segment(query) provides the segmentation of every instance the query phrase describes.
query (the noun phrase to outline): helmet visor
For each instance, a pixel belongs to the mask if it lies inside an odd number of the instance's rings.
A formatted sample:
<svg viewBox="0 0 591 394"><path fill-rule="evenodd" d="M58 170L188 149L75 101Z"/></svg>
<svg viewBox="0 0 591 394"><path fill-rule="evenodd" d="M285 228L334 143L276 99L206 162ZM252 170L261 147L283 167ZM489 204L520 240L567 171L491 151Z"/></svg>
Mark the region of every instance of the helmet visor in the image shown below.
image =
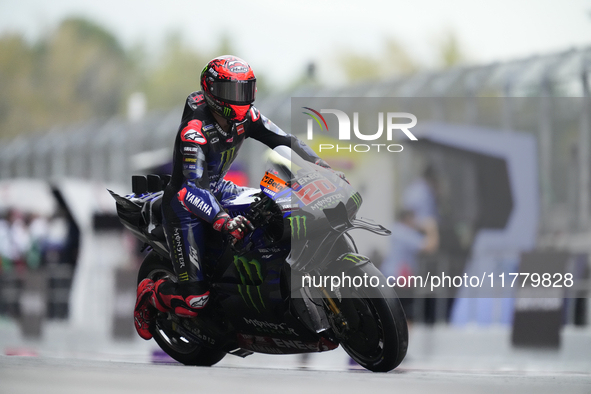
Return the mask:
<svg viewBox="0 0 591 394"><path fill-rule="evenodd" d="M255 101L256 87L256 80L248 80L246 81L216 81L211 84L210 93L215 97L228 103L241 105L250 104Z"/></svg>

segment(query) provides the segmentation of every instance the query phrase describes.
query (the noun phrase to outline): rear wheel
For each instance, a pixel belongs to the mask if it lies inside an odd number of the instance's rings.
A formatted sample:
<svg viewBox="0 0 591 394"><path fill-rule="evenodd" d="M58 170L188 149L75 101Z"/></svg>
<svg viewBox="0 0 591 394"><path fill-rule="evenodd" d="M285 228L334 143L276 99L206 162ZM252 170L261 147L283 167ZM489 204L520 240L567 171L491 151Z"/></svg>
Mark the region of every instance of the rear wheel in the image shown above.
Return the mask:
<svg viewBox="0 0 591 394"><path fill-rule="evenodd" d="M154 339L163 351L177 361L186 365L203 366L211 366L223 359L226 354L225 352L203 347L202 345L184 337L172 329L172 323L168 318L170 314L158 313L155 323L151 331ZM156 281L160 279L167 278L176 282L177 279L170 261L163 259L154 252L147 255L142 264L138 273L138 283L147 278Z"/></svg>
<svg viewBox="0 0 591 394"><path fill-rule="evenodd" d="M347 324L347 328L343 329L343 324L334 314L329 313L333 329L345 351L358 363L366 369L376 372L387 372L397 367L405 357L408 345L408 332L406 318L400 302L392 288L381 285L386 283L382 274L373 264L369 263L349 270L345 273L351 277L368 275L368 277L376 276L380 278L380 285L375 287L370 286L345 289L341 289L341 302L335 295L333 299L337 304Z"/></svg>

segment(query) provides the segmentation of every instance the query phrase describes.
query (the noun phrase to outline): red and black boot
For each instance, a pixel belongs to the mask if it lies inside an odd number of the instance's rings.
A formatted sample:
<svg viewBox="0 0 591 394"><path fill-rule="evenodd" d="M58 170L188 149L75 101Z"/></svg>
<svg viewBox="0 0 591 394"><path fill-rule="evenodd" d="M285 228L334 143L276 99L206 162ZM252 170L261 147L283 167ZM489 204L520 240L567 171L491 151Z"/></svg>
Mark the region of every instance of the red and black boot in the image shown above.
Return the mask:
<svg viewBox="0 0 591 394"><path fill-rule="evenodd" d="M136 330L143 339L148 340L152 338L152 335L150 331L150 327L153 321L155 310L151 303L154 287L154 282L150 279L145 278L138 286L136 303L134 311L134 322Z"/></svg>
<svg viewBox="0 0 591 394"><path fill-rule="evenodd" d="M177 315L183 317L193 317L197 316L197 309L203 308L207 303L209 299L209 291L205 291L191 292L192 294L186 297L183 297L178 290L176 284L167 279L160 279L154 285L153 296L151 300L152 304L161 312L167 312L172 311Z"/></svg>

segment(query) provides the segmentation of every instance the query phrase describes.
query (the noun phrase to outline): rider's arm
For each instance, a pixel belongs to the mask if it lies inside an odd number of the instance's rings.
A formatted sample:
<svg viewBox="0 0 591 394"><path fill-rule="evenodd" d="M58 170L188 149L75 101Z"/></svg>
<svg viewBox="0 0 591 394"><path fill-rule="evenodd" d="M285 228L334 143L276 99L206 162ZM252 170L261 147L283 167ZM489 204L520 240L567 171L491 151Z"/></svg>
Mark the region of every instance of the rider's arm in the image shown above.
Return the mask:
<svg viewBox="0 0 591 394"><path fill-rule="evenodd" d="M288 146L304 159L320 166L331 170L342 179L349 183L345 176L342 172L332 170L329 164L318 156L315 152L302 141L293 135L287 134L283 131L271 121L260 113L255 107L252 107L250 112L253 122L252 130L249 136L264 143L272 149L281 145Z"/></svg>
<svg viewBox="0 0 591 394"><path fill-rule="evenodd" d="M242 216L231 218L223 209L210 190L206 156L208 145L207 141L202 132L202 125L201 121L194 119L187 123L181 131L180 137L184 182L181 189L177 194L178 199L185 209L194 215L212 224L214 229L228 234L239 240L243 238L247 231L253 231L252 223Z"/></svg>
<svg viewBox="0 0 591 394"><path fill-rule="evenodd" d="M263 143L272 149L278 146L288 146L300 156L307 161L329 168L328 164L323 160L309 147L303 142L296 137L286 133L258 111L254 106L248 115L252 117L252 124L249 136Z"/></svg>
<svg viewBox="0 0 591 394"><path fill-rule="evenodd" d="M180 203L190 212L196 216L210 223L212 223L217 215L222 209L219 203L210 190L206 159L207 141L201 130L201 122L198 120L190 120L182 129L180 133L180 153L182 156L182 165L184 180L181 190L177 193L177 197Z"/></svg>

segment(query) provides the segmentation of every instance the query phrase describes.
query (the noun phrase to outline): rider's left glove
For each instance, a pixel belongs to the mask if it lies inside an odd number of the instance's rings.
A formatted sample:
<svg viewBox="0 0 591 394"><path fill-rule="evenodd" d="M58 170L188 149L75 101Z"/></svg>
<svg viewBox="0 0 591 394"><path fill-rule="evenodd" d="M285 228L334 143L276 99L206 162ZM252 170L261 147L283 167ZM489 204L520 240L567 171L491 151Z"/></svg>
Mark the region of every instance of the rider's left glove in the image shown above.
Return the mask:
<svg viewBox="0 0 591 394"><path fill-rule="evenodd" d="M346 178L344 173L342 172L333 170L327 162L322 159L317 159L319 160L316 160L315 164L327 169L328 169L335 173L335 175L336 175L345 181L349 184L351 183L346 179Z"/></svg>

